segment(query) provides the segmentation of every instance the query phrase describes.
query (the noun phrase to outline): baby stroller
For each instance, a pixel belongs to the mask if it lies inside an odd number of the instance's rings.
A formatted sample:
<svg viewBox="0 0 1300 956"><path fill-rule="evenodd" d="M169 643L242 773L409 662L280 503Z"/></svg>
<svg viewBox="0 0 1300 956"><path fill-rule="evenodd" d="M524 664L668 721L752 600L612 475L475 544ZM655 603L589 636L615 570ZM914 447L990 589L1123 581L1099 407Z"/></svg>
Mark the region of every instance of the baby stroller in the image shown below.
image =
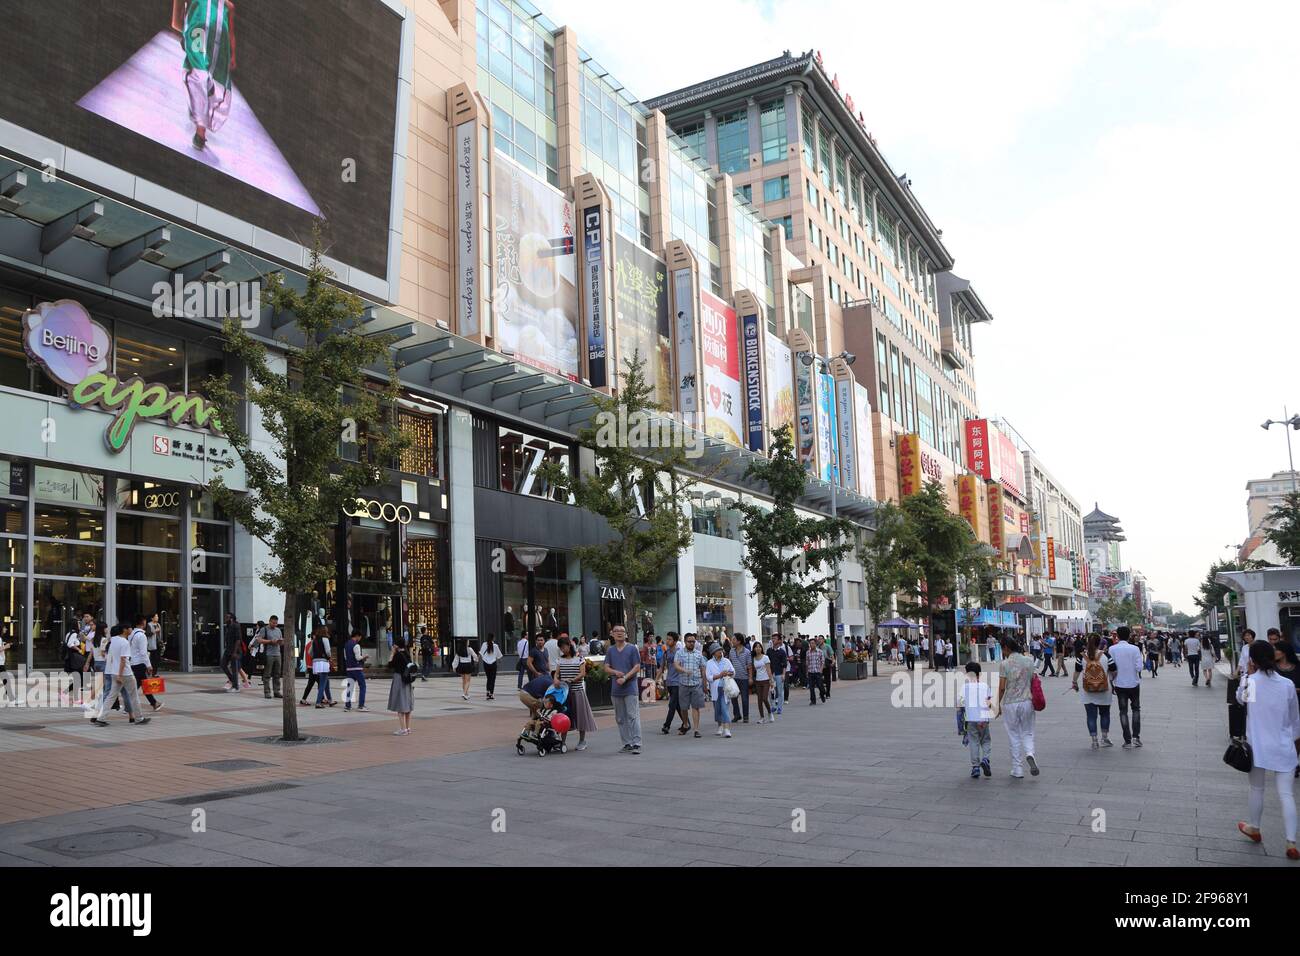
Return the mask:
<svg viewBox="0 0 1300 956"><path fill-rule="evenodd" d="M538 711L535 718L529 720L516 742L516 751L518 755L523 756L527 746L535 746L538 757L543 757L553 751L563 754L567 752L567 747L561 740L560 734L567 732L570 728L570 720L562 710Z"/></svg>

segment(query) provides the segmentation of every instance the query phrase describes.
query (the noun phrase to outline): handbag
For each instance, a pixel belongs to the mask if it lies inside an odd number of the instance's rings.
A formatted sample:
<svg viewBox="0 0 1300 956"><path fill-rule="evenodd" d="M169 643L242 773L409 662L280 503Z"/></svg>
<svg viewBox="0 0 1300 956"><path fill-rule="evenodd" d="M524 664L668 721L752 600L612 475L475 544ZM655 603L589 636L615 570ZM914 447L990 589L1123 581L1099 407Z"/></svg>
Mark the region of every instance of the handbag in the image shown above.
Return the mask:
<svg viewBox="0 0 1300 956"><path fill-rule="evenodd" d="M1224 763L1242 772L1249 773L1253 767L1253 753L1249 743L1244 738L1233 737L1223 756Z"/></svg>
<svg viewBox="0 0 1300 956"><path fill-rule="evenodd" d="M161 677L155 676L144 678L140 683L140 693L148 695L155 695L166 693L165 679Z"/></svg>
<svg viewBox="0 0 1300 956"><path fill-rule="evenodd" d="M1036 674L1032 677L1031 686L1031 695L1032 705L1035 712L1040 712L1044 710L1046 706L1046 701L1039 676Z"/></svg>
<svg viewBox="0 0 1300 956"><path fill-rule="evenodd" d="M740 689L733 677L728 676L723 679L723 690L727 697L734 700L740 696Z"/></svg>

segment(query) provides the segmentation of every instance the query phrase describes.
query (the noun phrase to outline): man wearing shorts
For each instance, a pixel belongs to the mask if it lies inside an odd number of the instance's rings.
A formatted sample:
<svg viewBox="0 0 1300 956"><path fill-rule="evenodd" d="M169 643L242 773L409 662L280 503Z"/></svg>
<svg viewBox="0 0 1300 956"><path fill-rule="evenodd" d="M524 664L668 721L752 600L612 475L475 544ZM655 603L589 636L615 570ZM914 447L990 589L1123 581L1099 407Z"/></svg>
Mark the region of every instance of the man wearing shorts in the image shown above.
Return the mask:
<svg viewBox="0 0 1300 956"><path fill-rule="evenodd" d="M704 655L696 646L696 635L689 631L684 637L684 647L678 648L674 654L672 667L678 675L677 700L683 723L677 734L684 735L692 729L694 738L700 738L700 714L705 702L704 688L706 679Z"/></svg>

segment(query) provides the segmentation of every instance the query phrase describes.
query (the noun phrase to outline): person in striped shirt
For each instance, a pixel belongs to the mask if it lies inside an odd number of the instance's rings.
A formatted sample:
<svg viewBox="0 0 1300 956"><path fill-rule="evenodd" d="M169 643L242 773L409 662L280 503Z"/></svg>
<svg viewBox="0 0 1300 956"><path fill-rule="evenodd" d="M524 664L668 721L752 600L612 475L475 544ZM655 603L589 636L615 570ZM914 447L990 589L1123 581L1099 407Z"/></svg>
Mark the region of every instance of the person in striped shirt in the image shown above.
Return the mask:
<svg viewBox="0 0 1300 956"><path fill-rule="evenodd" d="M806 680L810 695L810 704L816 706L819 691L823 691L821 695L824 700L825 696L822 686L823 669L825 664L825 656L821 643L810 644L806 653Z"/></svg>

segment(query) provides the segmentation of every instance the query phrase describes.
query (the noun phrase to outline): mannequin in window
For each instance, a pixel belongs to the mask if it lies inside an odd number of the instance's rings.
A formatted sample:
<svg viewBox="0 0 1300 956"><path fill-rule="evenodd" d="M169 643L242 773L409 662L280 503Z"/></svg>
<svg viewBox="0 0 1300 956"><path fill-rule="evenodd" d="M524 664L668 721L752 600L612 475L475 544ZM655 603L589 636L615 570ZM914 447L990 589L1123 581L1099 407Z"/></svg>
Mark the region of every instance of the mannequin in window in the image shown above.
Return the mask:
<svg viewBox="0 0 1300 956"><path fill-rule="evenodd" d="M556 609L552 607L549 610L546 621L546 626L549 627L553 634L558 634L559 630L559 625L556 613Z"/></svg>
<svg viewBox="0 0 1300 956"><path fill-rule="evenodd" d="M647 609L643 611L641 623L642 636L648 636L653 638L655 634L653 619L653 612Z"/></svg>
<svg viewBox="0 0 1300 956"><path fill-rule="evenodd" d="M503 630L505 635L509 638L513 639L515 627L515 620L511 605L505 608Z"/></svg>

